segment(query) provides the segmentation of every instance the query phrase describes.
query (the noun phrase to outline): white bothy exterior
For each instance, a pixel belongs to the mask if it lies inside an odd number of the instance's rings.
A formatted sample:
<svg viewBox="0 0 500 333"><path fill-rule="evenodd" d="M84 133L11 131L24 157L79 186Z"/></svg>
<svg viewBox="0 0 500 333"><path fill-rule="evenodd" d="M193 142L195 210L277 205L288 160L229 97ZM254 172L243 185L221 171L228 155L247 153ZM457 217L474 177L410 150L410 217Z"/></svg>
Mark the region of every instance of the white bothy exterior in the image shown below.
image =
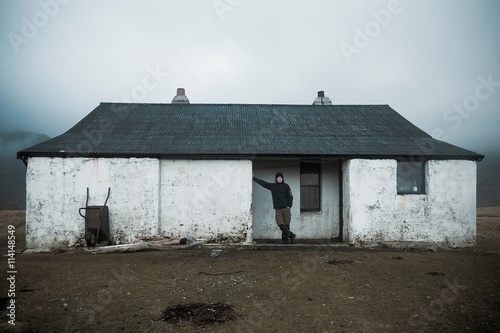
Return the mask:
<svg viewBox="0 0 500 333"><path fill-rule="evenodd" d="M26 241L28 249L39 250L94 243L95 224L87 228L78 210L86 205L87 187L90 193L88 206L103 206L109 190L109 229L103 233L111 244L133 243L144 237L157 235L175 238L191 237L205 239L211 243L249 244L281 241L281 231L276 225L271 193L253 180L253 176L268 182L274 182L276 172L282 173L294 196L290 228L297 236L296 242L311 240L330 243L343 242L356 246L391 245L466 247L474 246L476 234L476 164L485 156L433 138L410 122L388 105L336 105L320 90L312 105L292 104L218 104L190 103L183 88L179 88L171 103L101 103L85 117L63 134L17 152L17 156L27 166ZM96 215L94 207L89 213Z"/></svg>
<svg viewBox="0 0 500 333"><path fill-rule="evenodd" d="M26 239L28 248L39 250L69 246L84 240L84 220L78 213L78 209L85 206L87 186L90 190L89 205L103 205L109 188L111 193L108 201L111 239L114 244L136 242L140 236L193 237L207 239L212 242L249 243L256 239L279 239L279 230L275 225L270 192L252 181L252 172L259 178L273 182L275 172L282 171L294 195L291 229L302 239L327 239L342 236L344 241L359 246L393 242L419 242L458 247L475 246L476 224L476 162L465 160L428 160L425 169L426 194L397 195L396 186L396 159L353 159L321 163L321 212L300 212L300 162L296 160L253 160L237 159L215 160L138 158L29 157L27 179Z"/></svg>

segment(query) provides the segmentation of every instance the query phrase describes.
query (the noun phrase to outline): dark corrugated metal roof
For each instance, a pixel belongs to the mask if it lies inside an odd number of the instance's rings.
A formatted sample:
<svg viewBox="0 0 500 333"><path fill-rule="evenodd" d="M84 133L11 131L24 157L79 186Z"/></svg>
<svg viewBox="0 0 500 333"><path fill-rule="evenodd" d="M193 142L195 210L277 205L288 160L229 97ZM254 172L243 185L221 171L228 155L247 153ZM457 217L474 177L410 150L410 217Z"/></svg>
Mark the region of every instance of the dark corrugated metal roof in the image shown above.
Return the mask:
<svg viewBox="0 0 500 333"><path fill-rule="evenodd" d="M484 156L434 139L411 123L387 105L271 105L249 104L157 104L101 103L97 108L64 134L18 152L18 157L41 156L135 157L242 158L265 156L296 157L350 158L354 157L373 158L429 158L481 160Z"/></svg>

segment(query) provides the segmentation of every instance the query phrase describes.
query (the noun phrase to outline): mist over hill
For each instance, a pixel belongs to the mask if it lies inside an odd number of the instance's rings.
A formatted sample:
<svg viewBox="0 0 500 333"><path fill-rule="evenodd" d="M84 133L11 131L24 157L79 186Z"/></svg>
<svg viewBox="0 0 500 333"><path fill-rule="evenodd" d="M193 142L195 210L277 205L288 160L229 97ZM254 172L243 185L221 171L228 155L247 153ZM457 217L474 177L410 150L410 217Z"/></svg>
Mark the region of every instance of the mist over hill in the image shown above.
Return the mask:
<svg viewBox="0 0 500 333"><path fill-rule="evenodd" d="M16 153L23 149L44 141L51 138L44 134L22 131L4 131L0 131L0 209L25 209L26 205L26 181L25 177L26 173L26 168L22 161L17 159Z"/></svg>
<svg viewBox="0 0 500 333"><path fill-rule="evenodd" d="M477 164L477 207L500 206L500 151L496 151L484 152L485 158Z"/></svg>
<svg viewBox="0 0 500 333"><path fill-rule="evenodd" d="M6 131L4 130L0 132L0 209L25 209L26 205L26 168L21 160L17 160L16 152L49 139L50 137L44 134L22 131ZM484 152L485 157L482 161L477 163L477 207L500 206L500 151L494 150Z"/></svg>

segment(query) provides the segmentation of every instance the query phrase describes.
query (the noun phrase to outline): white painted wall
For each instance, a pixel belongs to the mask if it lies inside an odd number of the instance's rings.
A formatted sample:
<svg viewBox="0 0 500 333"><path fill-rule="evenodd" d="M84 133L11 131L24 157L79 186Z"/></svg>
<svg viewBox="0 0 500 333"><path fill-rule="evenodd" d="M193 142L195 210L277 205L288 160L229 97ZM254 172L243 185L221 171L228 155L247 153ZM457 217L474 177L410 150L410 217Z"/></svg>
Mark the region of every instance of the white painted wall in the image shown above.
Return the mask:
<svg viewBox="0 0 500 333"><path fill-rule="evenodd" d="M212 242L252 242L252 235L251 192L252 162L247 160L161 160L161 218L160 229L162 234L172 237L184 237L189 236L207 239Z"/></svg>
<svg viewBox="0 0 500 333"><path fill-rule="evenodd" d="M78 213L78 209L85 206L87 186L90 190L89 205L104 205L109 186L112 190L107 205L109 209L110 235L114 244L135 242L141 236L159 235L204 238L217 241L248 241L252 240L251 227L251 161L171 161L154 159L118 158L46 158L29 158L27 173L27 207L26 212L27 232L26 239L28 249L48 249L61 246L69 246L84 239L85 221Z"/></svg>
<svg viewBox="0 0 500 333"><path fill-rule="evenodd" d="M292 217L290 227L299 239L326 239L338 236L339 224L339 187L338 162L322 163L321 212L300 212L300 161L277 161L255 160L254 165L254 172L255 176L268 182L273 182L276 172L283 172L285 181L290 187L295 200L291 212ZM254 239L281 239L281 232L275 221L275 211L272 204L271 192L253 181L253 202L252 206L253 224L253 233Z"/></svg>
<svg viewBox="0 0 500 333"><path fill-rule="evenodd" d="M344 240L357 245L371 245L383 242L395 242L402 241L432 243L454 247L466 247L475 245L476 223L476 163L471 161L450 160L446 161L428 161L426 167L426 178L427 194L407 195L398 195L396 187L397 162L393 160L371 160L355 159L344 162Z"/></svg>
<svg viewBox="0 0 500 333"><path fill-rule="evenodd" d="M115 243L131 242L136 240L136 236L147 236L158 233L158 189L159 161L155 159L57 158L29 158L26 178L27 182L26 231L27 247L31 249L49 249L54 247L71 245L84 238L85 222L78 212L79 207L85 207L87 186L90 192L88 205L103 205L106 199L108 187L112 190L107 204L109 208L110 235Z"/></svg>
<svg viewBox="0 0 500 333"><path fill-rule="evenodd" d="M436 242L443 242L454 247L459 247L474 246L476 243L476 200L477 196L476 192L477 166L476 162L470 161L430 161L427 174L429 187L428 192L433 201L428 207L431 217L436 223L432 231ZM441 221L447 224L443 225L437 221Z"/></svg>
<svg viewBox="0 0 500 333"><path fill-rule="evenodd" d="M135 242L137 237L158 234L176 237L190 236L214 241L249 242L254 238L280 238L280 231L276 225L270 192L251 180L253 162L246 160L225 161L136 159L116 158L52 158L38 157L29 159L27 173L26 242L29 249L46 249L74 244L84 238L84 219L78 215L78 209L85 206L86 188L90 188L89 205L103 205L110 186L111 194L108 202L110 218L110 231L113 243ZM396 160L364 160L358 159L344 162L344 239L356 245L375 244L379 242L402 241L431 242L457 247L474 245L476 230L476 163L469 161L428 161L426 171L427 195L396 195ZM294 195L291 226L298 238L309 239L337 237L339 224L338 171L337 162L322 164L322 209L320 213L300 213L300 163L291 161L254 161L253 168L257 177L272 182L276 172L282 171Z"/></svg>

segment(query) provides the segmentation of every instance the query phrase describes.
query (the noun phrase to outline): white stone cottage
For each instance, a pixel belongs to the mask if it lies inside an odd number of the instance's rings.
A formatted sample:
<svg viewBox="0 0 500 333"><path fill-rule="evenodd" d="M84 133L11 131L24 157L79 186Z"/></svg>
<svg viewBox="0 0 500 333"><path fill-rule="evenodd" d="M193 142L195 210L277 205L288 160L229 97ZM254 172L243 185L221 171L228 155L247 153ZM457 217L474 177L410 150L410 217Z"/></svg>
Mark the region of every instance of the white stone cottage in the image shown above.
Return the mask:
<svg viewBox="0 0 500 333"><path fill-rule="evenodd" d="M261 239L280 239L280 232L275 224L270 193L252 181L252 172L259 178L273 182L276 171L282 172L294 195L291 228L301 241L332 239L360 246L394 242L419 242L456 247L474 246L476 234L476 165L484 156L434 139L411 123L387 105L333 105L320 91L313 105L211 104L190 104L181 88L171 104L102 103L66 133L18 152L18 156L27 166L26 244L29 249L46 249L78 243L85 237L85 221L79 214L79 208L85 206L89 187L88 205L104 205L109 187L109 235L112 244L136 242L140 236L193 237L207 239L211 242L249 243Z"/></svg>

